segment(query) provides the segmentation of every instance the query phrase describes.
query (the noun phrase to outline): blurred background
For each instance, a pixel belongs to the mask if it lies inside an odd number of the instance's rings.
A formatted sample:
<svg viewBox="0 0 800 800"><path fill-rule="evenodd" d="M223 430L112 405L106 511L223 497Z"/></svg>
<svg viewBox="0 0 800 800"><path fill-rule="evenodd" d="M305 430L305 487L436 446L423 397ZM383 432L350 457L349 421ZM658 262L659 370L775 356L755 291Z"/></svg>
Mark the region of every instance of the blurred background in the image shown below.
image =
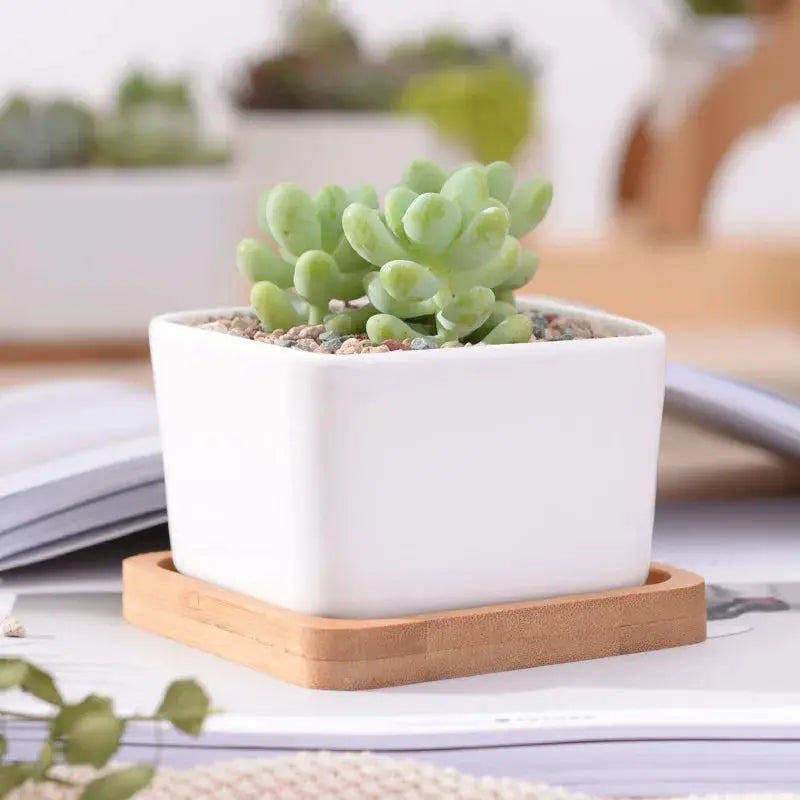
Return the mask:
<svg viewBox="0 0 800 800"><path fill-rule="evenodd" d="M800 0L405 0L401 3L378 0L135 0L29 0L0 5L0 385L65 374L105 374L148 383L146 326L150 316L172 310L236 305L248 296L233 265L237 241L254 232L257 192L283 179L313 190L332 182L389 189L408 160L422 156L452 167L465 160L508 159L524 174L545 173L555 183L555 201L547 221L529 243L543 258L531 292L568 298L653 323L667 331L671 358L744 378L800 398ZM798 466L670 419L665 426L660 487L665 496L787 492L800 487Z"/></svg>

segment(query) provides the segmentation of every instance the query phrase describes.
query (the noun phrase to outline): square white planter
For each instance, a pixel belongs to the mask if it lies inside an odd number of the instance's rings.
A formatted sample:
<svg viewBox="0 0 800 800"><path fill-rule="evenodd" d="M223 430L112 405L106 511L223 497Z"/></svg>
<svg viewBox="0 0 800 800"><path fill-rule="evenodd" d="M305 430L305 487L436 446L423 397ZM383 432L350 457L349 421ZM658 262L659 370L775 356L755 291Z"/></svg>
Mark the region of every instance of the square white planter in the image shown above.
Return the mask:
<svg viewBox="0 0 800 800"><path fill-rule="evenodd" d="M383 354L331 356L286 349L180 324L244 309L171 314L152 321L150 336L162 436L172 550L179 571L302 613L337 617L384 617L631 586L644 581L649 565L664 381L665 347L663 333L646 325L542 298L535 307L579 315L623 335L600 339Z"/></svg>
<svg viewBox="0 0 800 800"><path fill-rule="evenodd" d="M8 341L145 337L150 318L175 307L200 307L221 301L232 304L237 301L236 273L231 267L238 237L235 207L237 186L231 166L151 169L93 169L0 173L0 339Z"/></svg>

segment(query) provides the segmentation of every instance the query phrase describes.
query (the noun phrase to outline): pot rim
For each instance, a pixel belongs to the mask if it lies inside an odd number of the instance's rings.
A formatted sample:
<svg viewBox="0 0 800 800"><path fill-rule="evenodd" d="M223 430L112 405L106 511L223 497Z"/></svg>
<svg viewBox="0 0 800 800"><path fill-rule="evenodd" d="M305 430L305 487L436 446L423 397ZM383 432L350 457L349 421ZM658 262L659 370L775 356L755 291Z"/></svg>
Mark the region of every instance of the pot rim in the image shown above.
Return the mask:
<svg viewBox="0 0 800 800"><path fill-rule="evenodd" d="M195 335L208 335L227 340L230 346L256 347L275 356L293 358L312 358L321 365L363 364L405 361L412 359L436 357L477 359L506 357L520 358L541 357L543 348L518 347L514 344L493 345L488 347L444 348L414 351L395 351L391 359L387 359L385 353L360 353L357 358L321 358L319 353L276 347L264 348L260 343L241 337L223 335L217 332L204 330L188 324L203 319L252 314L252 309L246 306L188 310L167 313L155 317L150 324L151 330L165 326L179 327ZM570 348L569 352L581 351L586 348L626 348L665 339L663 331L651 325L607 312L601 309L556 298L536 295L524 295L517 298L518 306L525 309L533 308L551 313L555 312L569 314L586 320L609 332L601 338L593 338L549 341L546 352L566 354L563 349ZM562 351L551 351L552 346L560 346Z"/></svg>

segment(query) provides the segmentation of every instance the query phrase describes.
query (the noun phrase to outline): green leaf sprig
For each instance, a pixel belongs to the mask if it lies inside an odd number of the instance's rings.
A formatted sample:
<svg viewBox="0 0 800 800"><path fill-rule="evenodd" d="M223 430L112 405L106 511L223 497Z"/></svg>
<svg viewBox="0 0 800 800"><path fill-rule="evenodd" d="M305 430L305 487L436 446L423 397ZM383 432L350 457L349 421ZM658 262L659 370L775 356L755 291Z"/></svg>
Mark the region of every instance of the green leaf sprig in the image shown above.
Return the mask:
<svg viewBox="0 0 800 800"><path fill-rule="evenodd" d="M35 762L6 761L8 747L6 738L0 734L0 798L5 797L28 781L73 786L81 789L80 800L127 800L149 785L155 774L155 765L140 764L107 771L82 787L60 777L53 770L60 765L86 765L99 770L105 768L119 748L127 725L132 722L168 723L178 730L193 736L199 735L210 712L210 701L205 691L197 682L187 679L176 680L168 686L159 707L153 715L124 717L116 715L111 698L91 694L76 703L66 703L50 674L24 659L0 659L0 690L20 690L51 706L53 712L39 715L0 710L0 719L46 724L47 736Z"/></svg>

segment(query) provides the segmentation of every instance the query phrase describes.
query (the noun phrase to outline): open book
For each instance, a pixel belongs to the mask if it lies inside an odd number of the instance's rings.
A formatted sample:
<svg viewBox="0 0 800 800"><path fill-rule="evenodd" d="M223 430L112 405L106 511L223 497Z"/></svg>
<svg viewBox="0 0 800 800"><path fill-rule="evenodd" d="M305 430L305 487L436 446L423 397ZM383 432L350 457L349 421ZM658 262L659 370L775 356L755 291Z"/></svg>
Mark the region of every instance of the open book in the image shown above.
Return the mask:
<svg viewBox="0 0 800 800"><path fill-rule="evenodd" d="M0 570L5 570L105 541L164 522L167 517L155 400L151 392L112 382L78 381L34 385L0 392Z"/></svg>
<svg viewBox="0 0 800 800"><path fill-rule="evenodd" d="M155 402L150 392L114 383L71 382L0 391L0 615L13 613L29 631L26 639L0 639L0 657L26 657L54 672L70 699L92 692L113 696L121 712L152 710L164 686L175 677L189 674L204 683L221 713L211 718L201 740L166 734L162 762L171 767L244 756L279 754L294 749L375 750L472 772L547 782L606 796L662 796L705 792L787 790L800 786L800 681L797 676L800 599L800 498L778 498L717 503L662 503L656 513L653 557L704 574L708 583L709 641L692 647L360 693L315 692L290 686L254 671L127 626L120 615L120 559L133 553L168 548ZM706 424L790 456L800 457L800 407L794 402L712 375L673 365L668 374L667 405ZM131 762L152 760L157 737L149 726L130 725L120 757ZM13 757L31 757L39 739L27 725L10 724L6 732Z"/></svg>
<svg viewBox="0 0 800 800"><path fill-rule="evenodd" d="M0 392L0 572L159 525L167 520L155 401L151 391L115 382L79 381L34 385ZM756 387L687 367L671 364L667 374L666 406L707 426L791 457L800 458L800 404Z"/></svg>

